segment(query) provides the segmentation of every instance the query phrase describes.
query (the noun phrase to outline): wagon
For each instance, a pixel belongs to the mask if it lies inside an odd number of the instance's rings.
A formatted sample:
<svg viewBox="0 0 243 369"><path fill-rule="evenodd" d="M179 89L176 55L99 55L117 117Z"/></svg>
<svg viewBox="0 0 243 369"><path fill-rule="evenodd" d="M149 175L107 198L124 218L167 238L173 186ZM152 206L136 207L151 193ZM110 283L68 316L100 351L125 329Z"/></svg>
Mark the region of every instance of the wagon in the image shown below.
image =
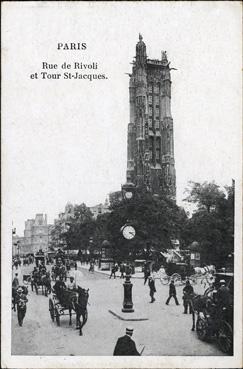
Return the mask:
<svg viewBox="0 0 243 369"><path fill-rule="evenodd" d="M215 286L209 288L205 290L204 295L208 297L208 308L205 314L199 314L196 326L197 335L200 340L207 341L214 339L216 340L221 351L228 354L233 354L233 283L233 273L224 274L222 273L216 273ZM214 309L214 305L212 296L212 292L218 285L220 279L224 279L231 293L232 298L232 302L227 308L225 307L220 311Z"/></svg>
<svg viewBox="0 0 243 369"><path fill-rule="evenodd" d="M77 293L74 291L65 291L65 295L61 301L57 298L57 295L53 292L51 297L49 299L49 308L50 316L53 322L56 320L57 325L60 326L60 316L70 315L69 309L72 309L72 304L73 300L77 298Z"/></svg>
<svg viewBox="0 0 243 369"><path fill-rule="evenodd" d="M176 284L180 285L185 283L187 281L185 280L190 280L191 284L195 284L197 283L197 279L195 275L194 274L194 270L188 264L184 263L169 263L165 265L165 267L160 269L159 273L159 277L162 284L165 285L169 284L172 280Z"/></svg>
<svg viewBox="0 0 243 369"><path fill-rule="evenodd" d="M68 290L62 290L62 296L57 297L55 291L49 299L49 311L52 322L56 321L57 325L60 326L60 317L62 316L69 315L69 325L73 324L72 323L72 311L76 316L76 326L79 330L79 334L82 335L82 328L87 321L88 315L87 307L89 295L88 291L80 287L76 287L78 288L72 291ZM82 322L81 318L82 316Z"/></svg>

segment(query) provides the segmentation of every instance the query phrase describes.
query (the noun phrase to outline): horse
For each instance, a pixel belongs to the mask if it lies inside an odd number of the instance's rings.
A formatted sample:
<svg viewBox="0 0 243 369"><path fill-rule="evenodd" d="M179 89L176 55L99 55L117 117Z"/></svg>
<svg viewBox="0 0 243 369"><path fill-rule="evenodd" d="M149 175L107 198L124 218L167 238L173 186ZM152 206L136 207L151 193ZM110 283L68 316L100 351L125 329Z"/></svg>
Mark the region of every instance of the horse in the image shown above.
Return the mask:
<svg viewBox="0 0 243 369"><path fill-rule="evenodd" d="M200 267L196 267L194 268L195 274L199 275L214 274L216 273L216 269L214 265L207 265L209 266Z"/></svg>
<svg viewBox="0 0 243 369"><path fill-rule="evenodd" d="M78 294L79 295L75 298L77 299L72 299L72 304L69 308L70 321L69 324L71 324L71 321L72 309L75 311L76 315L76 329L79 329L79 335L81 336L83 335L82 330L83 326L86 324L88 317L87 307L89 295L89 289L85 289L78 286L77 290ZM80 319L80 318L82 317L82 323Z"/></svg>
<svg viewBox="0 0 243 369"><path fill-rule="evenodd" d="M201 313L206 314L206 311L210 301L212 300L209 296L203 295L199 295L195 293L193 293L186 296L184 297L187 299L189 306L189 311L191 311L192 315L192 326L191 330L194 331L198 321L199 315ZM195 318L197 314L197 321L195 325Z"/></svg>
<svg viewBox="0 0 243 369"><path fill-rule="evenodd" d="M41 279L42 285L44 287L44 291L45 297L46 295L51 293L51 283L50 272L46 272L46 274L42 275Z"/></svg>

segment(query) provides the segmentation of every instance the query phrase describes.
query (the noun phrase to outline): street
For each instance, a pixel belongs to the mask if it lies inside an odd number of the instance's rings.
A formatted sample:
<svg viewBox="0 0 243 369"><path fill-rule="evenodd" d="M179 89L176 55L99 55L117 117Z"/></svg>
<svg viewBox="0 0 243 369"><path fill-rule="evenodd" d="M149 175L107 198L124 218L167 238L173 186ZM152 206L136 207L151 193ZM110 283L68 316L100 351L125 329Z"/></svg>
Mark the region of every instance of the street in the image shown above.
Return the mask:
<svg viewBox="0 0 243 369"><path fill-rule="evenodd" d="M108 356L112 355L118 337L124 336L126 326L132 326L134 330L133 338L140 352L145 345L143 355L159 356L168 355L223 355L215 343L206 343L199 340L195 332L191 332L192 316L183 314L182 295L182 286L177 287L177 295L181 306L176 306L172 298L169 306L165 305L169 287L161 285L160 280L156 280L156 290L155 297L156 301L152 304L150 302L149 289L142 279L132 279L133 287L133 300L135 313L125 314L127 318L139 317L149 319L138 321L124 321L111 314L109 310L123 317L121 311L123 299L123 280L119 278L111 279L105 274L97 273L90 273L85 269L79 266L77 272L72 269L71 274L75 275L77 284L84 288L89 288L88 320L83 329L83 336L79 336L79 331L75 329L75 314L72 319L73 325L69 327L69 315L60 317L61 323L60 328L50 317L48 303L49 297L38 295L29 288L27 311L22 328L18 326L17 313L12 311L12 355L70 355L84 356L93 355ZM20 284L22 284L22 275L27 274L33 270L33 265L25 266L16 271L19 275ZM196 284L195 292L202 292Z"/></svg>

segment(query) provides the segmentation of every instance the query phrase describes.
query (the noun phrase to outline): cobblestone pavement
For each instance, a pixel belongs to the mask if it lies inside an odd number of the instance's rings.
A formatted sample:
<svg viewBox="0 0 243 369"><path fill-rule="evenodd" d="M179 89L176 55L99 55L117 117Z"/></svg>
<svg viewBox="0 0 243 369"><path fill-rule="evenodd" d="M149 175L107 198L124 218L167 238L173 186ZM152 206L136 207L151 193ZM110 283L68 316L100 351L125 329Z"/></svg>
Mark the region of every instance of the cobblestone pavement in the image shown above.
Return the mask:
<svg viewBox="0 0 243 369"><path fill-rule="evenodd" d="M16 313L12 311L12 355L19 355L108 355L112 355L117 338L125 333L125 327L133 325L134 329L133 337L140 352L145 345L144 355L174 355L223 355L214 343L201 342L197 337L195 332L191 332L192 316L183 314L182 298L182 286L177 287L178 298L181 305L176 307L172 299L169 306L165 305L168 292L168 286L164 286L156 279L156 286L157 292L155 296L156 300L153 304L149 303L150 299L148 286L143 284L143 279L132 279L133 287L133 300L135 313L125 314L128 316L145 317L149 320L128 322L119 319L112 315L109 310L121 315L123 296L123 279L109 279L107 275L99 273L89 273L85 268L79 268L77 272L71 271L75 276L77 283L81 286L90 289L90 293L88 309L88 320L83 329L83 336L79 336L78 332L75 328L75 319L73 315L73 326L69 327L69 316L61 316L61 326L59 327L50 319L48 304L49 298L35 293L29 288L27 312L24 321L23 327L18 326ZM33 266L25 267L18 271L21 279L23 274L27 274ZM199 286L195 286L195 291L200 293Z"/></svg>

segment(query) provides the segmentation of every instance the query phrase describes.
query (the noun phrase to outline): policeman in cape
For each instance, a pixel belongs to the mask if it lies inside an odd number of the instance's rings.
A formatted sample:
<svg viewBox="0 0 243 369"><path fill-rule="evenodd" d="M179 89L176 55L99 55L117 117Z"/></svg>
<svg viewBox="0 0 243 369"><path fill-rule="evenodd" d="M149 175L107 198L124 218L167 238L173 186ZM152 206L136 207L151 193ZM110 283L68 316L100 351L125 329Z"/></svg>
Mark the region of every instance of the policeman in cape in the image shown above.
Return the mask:
<svg viewBox="0 0 243 369"><path fill-rule="evenodd" d="M129 328L131 327L127 328L126 329L126 334L123 336L118 338L114 351L113 355L116 356L139 356L141 355L137 350L135 342L132 340L133 328Z"/></svg>

